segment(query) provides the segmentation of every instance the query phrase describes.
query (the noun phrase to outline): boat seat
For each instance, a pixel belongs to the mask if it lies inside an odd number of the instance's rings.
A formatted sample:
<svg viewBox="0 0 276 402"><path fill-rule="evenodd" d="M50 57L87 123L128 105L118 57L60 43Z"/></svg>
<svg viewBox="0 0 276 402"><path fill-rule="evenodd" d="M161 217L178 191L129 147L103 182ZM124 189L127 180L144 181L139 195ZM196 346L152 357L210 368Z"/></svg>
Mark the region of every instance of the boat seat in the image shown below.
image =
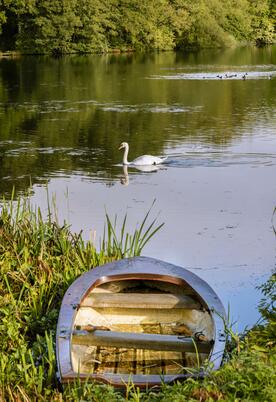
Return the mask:
<svg viewBox="0 0 276 402"><path fill-rule="evenodd" d="M195 339L192 337L187 337L172 335L166 335L142 333L120 332L97 329L93 331L79 330L75 329L72 333L72 343L78 345L83 345L107 347L128 348L153 350L164 351L173 351L199 353L209 353L213 343L213 341L200 341L199 338Z"/></svg>
<svg viewBox="0 0 276 402"><path fill-rule="evenodd" d="M200 309L201 307L200 303L196 301L191 297L184 295L180 295L168 293L93 293L93 292L85 298L81 303L81 307L104 308L128 308L161 309L170 309L174 308L179 309Z"/></svg>

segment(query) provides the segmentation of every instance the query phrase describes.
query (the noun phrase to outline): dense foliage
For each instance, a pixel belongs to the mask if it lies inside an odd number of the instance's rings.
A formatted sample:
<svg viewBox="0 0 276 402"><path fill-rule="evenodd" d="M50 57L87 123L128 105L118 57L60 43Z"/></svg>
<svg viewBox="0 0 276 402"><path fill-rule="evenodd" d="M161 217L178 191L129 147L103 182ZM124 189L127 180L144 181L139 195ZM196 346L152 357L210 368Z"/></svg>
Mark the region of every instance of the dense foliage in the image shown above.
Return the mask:
<svg viewBox="0 0 276 402"><path fill-rule="evenodd" d="M260 45L272 42L275 38L275 4L274 0L130 0L0 0L0 49L5 50L17 49L27 53L43 53L60 54L76 52L106 52L112 50L159 49L163 50L168 49L194 47L215 47L228 46L242 42L253 42Z"/></svg>

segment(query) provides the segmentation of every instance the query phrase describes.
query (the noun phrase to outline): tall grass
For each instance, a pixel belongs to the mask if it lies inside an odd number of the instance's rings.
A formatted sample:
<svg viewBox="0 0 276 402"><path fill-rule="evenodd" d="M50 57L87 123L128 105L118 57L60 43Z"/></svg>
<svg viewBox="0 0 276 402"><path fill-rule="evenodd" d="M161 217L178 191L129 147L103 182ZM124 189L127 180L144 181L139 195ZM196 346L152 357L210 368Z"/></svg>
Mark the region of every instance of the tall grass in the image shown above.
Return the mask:
<svg viewBox="0 0 276 402"><path fill-rule="evenodd" d="M132 235L126 232L127 214L125 214L118 236L116 232L117 220L117 215L113 223L106 212L106 217L107 229L104 233L102 244L102 250L106 250L108 255L114 255L114 254L120 258L135 256L139 256L145 246L158 230L160 230L165 223L160 224L156 226L157 217L148 225L148 219L152 208L155 202L155 200L152 205L146 214L141 224L137 227Z"/></svg>
<svg viewBox="0 0 276 402"><path fill-rule="evenodd" d="M124 217L122 226L117 236L117 229L107 214L107 230L101 245L101 249L97 251L95 245L90 241L84 241L81 234L72 233L68 224L59 225L49 205L47 218L43 219L41 211L32 207L28 196L15 201L7 202L3 200L0 213L0 355L0 401L9 401L60 400L61 396L57 388L55 350L55 333L58 314L63 295L71 283L84 272L92 268L123 257L139 255L147 242L161 227L155 220L148 224L149 210L139 228L135 230L133 235L126 232L127 215ZM76 391L72 390L71 399Z"/></svg>

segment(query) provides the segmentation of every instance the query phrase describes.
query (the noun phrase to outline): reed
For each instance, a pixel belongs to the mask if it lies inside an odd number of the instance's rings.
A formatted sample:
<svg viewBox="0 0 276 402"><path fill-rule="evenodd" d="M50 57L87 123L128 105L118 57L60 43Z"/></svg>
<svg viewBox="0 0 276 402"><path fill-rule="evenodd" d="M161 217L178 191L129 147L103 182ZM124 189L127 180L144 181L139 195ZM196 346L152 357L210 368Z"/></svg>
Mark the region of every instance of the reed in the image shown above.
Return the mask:
<svg viewBox="0 0 276 402"><path fill-rule="evenodd" d="M126 230L127 218L127 214L125 214L118 236L116 231L117 221L117 217L116 215L113 223L106 212L106 222L107 228L104 232L102 243L102 250L106 250L108 255L116 255L119 259L128 257L137 256L141 255L142 250L149 241L155 234L158 231L163 227L164 223L160 224L156 226L157 218L156 218L148 224L149 215L154 205L155 199L150 208L143 219L141 224L137 226L132 236Z"/></svg>

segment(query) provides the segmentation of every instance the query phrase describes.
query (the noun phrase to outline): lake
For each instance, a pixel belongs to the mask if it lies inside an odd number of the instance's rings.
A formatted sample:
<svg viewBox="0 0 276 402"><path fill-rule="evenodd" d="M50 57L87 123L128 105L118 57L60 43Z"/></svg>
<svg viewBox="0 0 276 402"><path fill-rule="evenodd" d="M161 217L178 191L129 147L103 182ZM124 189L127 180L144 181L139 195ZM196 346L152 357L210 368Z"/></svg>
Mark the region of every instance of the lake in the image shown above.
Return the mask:
<svg viewBox="0 0 276 402"><path fill-rule="evenodd" d="M0 59L0 195L10 198L13 186L17 195L24 193L31 183L32 203L47 211L47 190L54 199L60 222L64 219L70 222L73 232L83 230L84 239L94 238L97 245L103 234L106 210L111 217L118 216L118 229L126 211L128 215L128 228L130 232L140 223L155 199L150 217L166 224L151 240L144 249L144 255L159 258L190 269L208 282L220 296L233 321L237 321L234 327L240 330L255 323L259 316L256 307L261 294L256 287L267 279L275 266L275 238L272 228L272 216L276 200L276 46L261 48L243 48L182 53L169 52L145 54L127 54L68 56L61 58L30 56ZM145 153L168 157L166 163L150 171L122 167L122 151L117 149L123 140L130 144L129 160Z"/></svg>

